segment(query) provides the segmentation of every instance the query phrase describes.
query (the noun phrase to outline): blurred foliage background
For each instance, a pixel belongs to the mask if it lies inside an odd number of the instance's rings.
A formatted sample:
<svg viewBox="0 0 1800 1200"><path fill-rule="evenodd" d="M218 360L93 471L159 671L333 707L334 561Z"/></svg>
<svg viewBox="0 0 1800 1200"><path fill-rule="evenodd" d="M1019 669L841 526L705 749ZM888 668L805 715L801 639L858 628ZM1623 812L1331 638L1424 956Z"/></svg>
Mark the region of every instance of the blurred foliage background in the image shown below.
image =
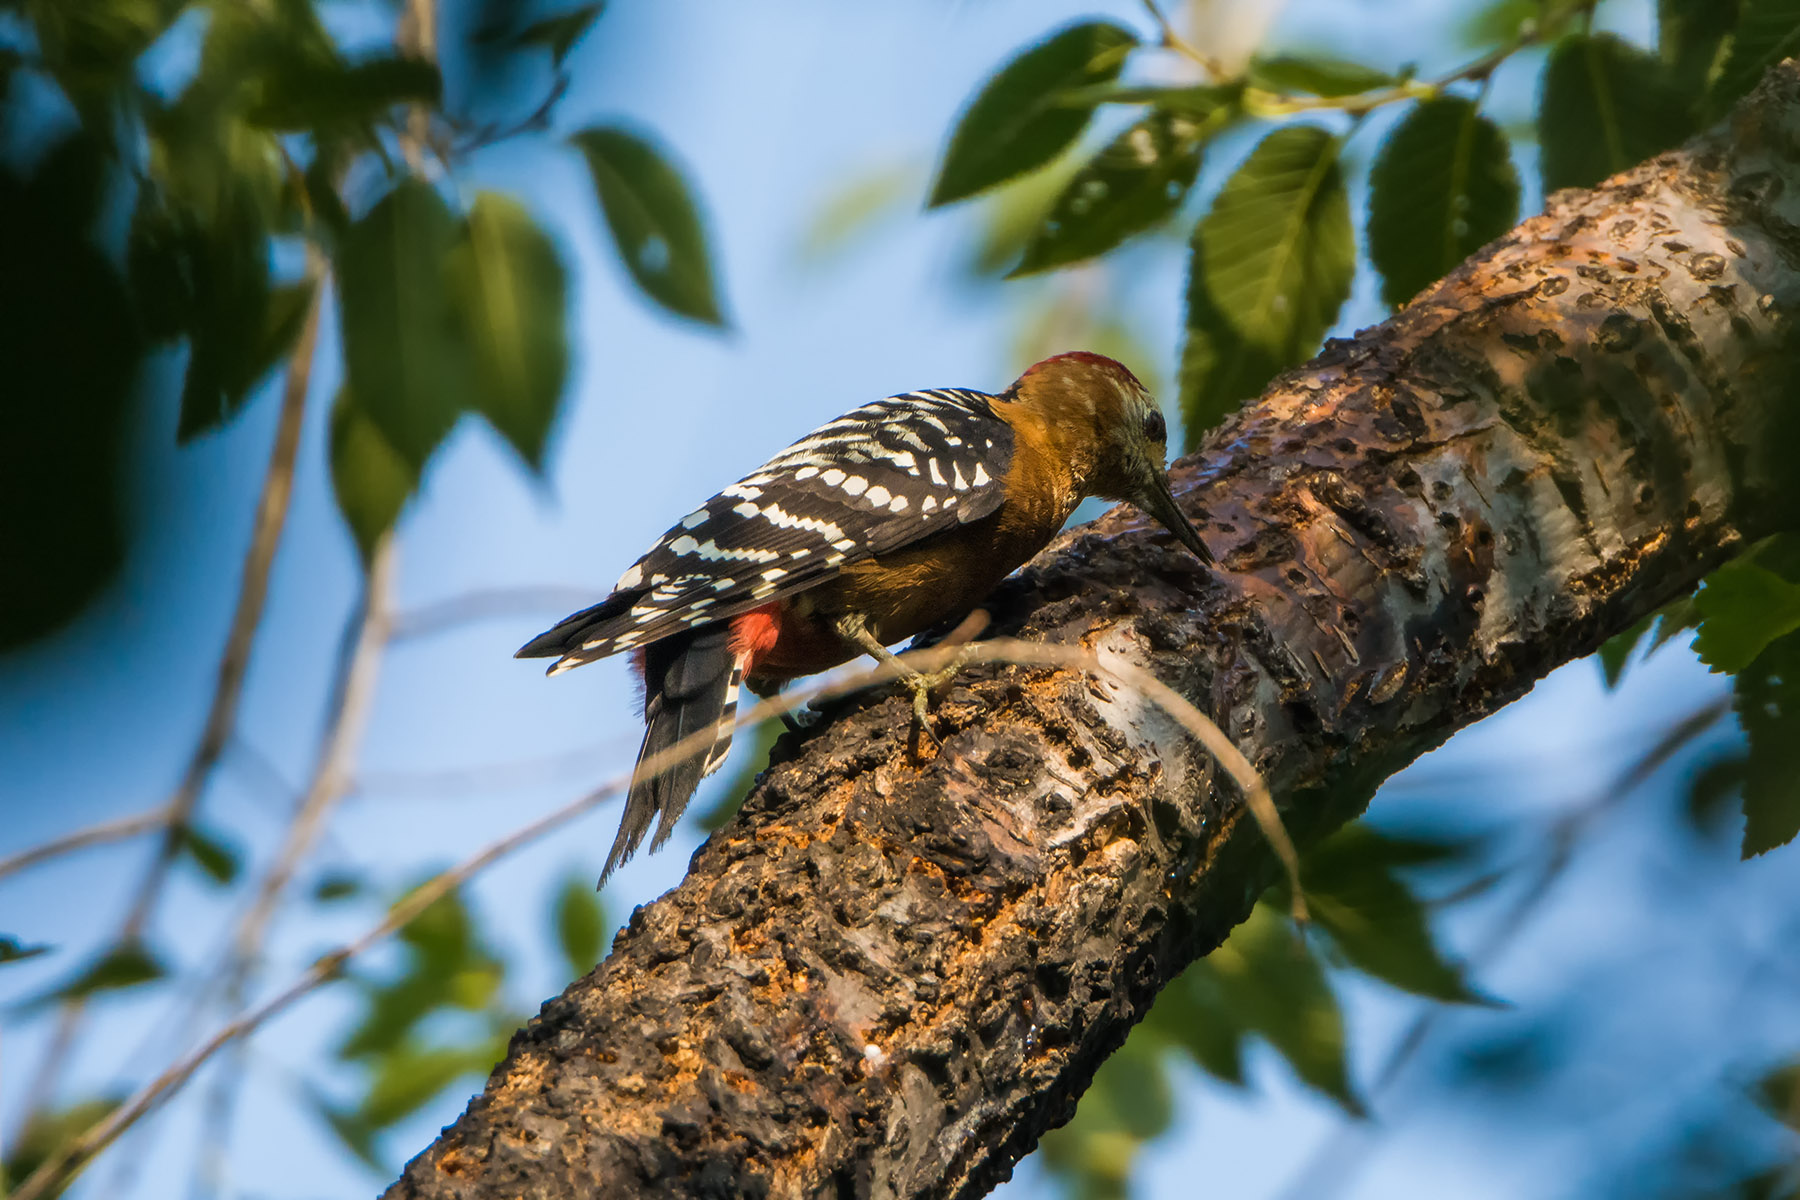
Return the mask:
<svg viewBox="0 0 1800 1200"><path fill-rule="evenodd" d="M1188 444L1325 338L1380 319L1562 187L1592 184L1711 123L1800 41L1793 0L1192 0L1182 5L919 1L858 14L827 5L471 0L0 0L0 562L0 1155L10 1185L49 1195L76 1157L121 1138L78 1179L78 1194L304 1196L375 1188L457 1112L535 1004L597 961L624 911L680 877L678 852L633 863L598 897L588 881L613 816L582 793L628 765L637 736L623 669L548 685L506 655L541 624L592 599L676 513L813 424L871 396L922 385L997 386L1041 354L1082 345L1121 357L1167 397ZM1718 573L1697 593L1390 782L1367 819L1309 852L1310 930L1293 930L1279 895L1173 987L1010 1189L1083 1195L1456 1196L1796 1196L1800 882L1785 844L1800 826L1793 657L1800 654L1800 552L1776 538ZM136 1109L131 1094L245 1013L250 1035L195 1063L167 1103ZM768 756L747 740L697 825L716 829Z"/></svg>

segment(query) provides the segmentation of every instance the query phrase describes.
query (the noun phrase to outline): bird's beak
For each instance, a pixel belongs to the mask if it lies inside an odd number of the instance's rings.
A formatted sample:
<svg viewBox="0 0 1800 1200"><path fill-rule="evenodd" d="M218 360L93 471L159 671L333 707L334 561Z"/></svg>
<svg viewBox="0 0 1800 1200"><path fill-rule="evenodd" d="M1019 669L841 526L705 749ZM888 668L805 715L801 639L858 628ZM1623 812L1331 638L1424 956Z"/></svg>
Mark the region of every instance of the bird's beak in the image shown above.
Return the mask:
<svg viewBox="0 0 1800 1200"><path fill-rule="evenodd" d="M1152 477L1152 482L1135 501L1138 507L1156 519L1184 545L1194 552L1204 563L1213 564L1214 558L1187 517L1180 511L1172 494L1171 487L1165 472L1157 471Z"/></svg>

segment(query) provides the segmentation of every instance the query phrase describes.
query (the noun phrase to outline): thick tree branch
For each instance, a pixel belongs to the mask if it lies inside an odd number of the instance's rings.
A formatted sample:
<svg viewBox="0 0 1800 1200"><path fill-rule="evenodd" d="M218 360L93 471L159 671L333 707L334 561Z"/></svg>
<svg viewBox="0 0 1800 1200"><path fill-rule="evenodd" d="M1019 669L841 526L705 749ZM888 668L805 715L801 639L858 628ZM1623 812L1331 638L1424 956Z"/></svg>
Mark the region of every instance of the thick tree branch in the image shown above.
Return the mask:
<svg viewBox="0 0 1800 1200"><path fill-rule="evenodd" d="M1586 193L1567 193L1389 321L1281 379L1178 471L1178 490L1223 564L1209 572L1127 512L1066 538L1006 588L993 606L1001 632L1084 645L1141 666L1210 713L1263 773L1297 835L1315 838L1359 812L1381 779L1673 597L1750 540L1795 520L1795 313L1800 310L1800 69L1781 68L1727 128ZM804 739L786 738L737 820L700 849L680 887L635 914L605 963L543 1008L462 1118L407 1168L391 1197L614 1196L979 1196L1056 1124L1165 983L1245 916L1275 866L1235 792L1173 721L1139 695L1068 671L984 668L966 674L940 710L943 751L923 764L908 756L906 702L891 695L846 701Z"/></svg>

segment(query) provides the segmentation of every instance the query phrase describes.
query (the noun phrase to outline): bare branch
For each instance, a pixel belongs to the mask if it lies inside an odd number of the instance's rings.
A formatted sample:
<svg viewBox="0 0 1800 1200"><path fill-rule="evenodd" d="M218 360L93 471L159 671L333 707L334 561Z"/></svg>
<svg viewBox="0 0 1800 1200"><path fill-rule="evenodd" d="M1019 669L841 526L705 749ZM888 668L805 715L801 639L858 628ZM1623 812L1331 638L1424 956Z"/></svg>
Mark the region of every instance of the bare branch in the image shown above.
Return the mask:
<svg viewBox="0 0 1800 1200"><path fill-rule="evenodd" d="M166 806L151 811L96 824L27 849L0 860L0 880L38 863L93 846L131 838L163 827L169 818Z"/></svg>
<svg viewBox="0 0 1800 1200"><path fill-rule="evenodd" d="M592 604L599 598L593 589L568 586L540 586L479 590L429 604L395 615L390 640L397 642L436 635L470 623L491 618L550 612L563 613Z"/></svg>

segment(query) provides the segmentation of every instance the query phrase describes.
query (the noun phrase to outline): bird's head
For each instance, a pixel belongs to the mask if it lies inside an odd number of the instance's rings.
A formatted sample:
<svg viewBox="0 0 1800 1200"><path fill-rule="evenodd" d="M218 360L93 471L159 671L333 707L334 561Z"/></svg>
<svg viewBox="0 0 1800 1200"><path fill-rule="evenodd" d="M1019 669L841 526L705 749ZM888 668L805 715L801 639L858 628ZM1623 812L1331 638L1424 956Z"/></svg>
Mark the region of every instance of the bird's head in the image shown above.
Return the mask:
<svg viewBox="0 0 1800 1200"><path fill-rule="evenodd" d="M1205 562L1212 562L1211 554L1173 498L1167 471L1167 423L1159 406L1132 372L1112 358L1080 350L1049 357L1028 368L1006 394L1040 417L1051 438L1062 445L1080 475L1083 493L1130 503L1152 516Z"/></svg>

